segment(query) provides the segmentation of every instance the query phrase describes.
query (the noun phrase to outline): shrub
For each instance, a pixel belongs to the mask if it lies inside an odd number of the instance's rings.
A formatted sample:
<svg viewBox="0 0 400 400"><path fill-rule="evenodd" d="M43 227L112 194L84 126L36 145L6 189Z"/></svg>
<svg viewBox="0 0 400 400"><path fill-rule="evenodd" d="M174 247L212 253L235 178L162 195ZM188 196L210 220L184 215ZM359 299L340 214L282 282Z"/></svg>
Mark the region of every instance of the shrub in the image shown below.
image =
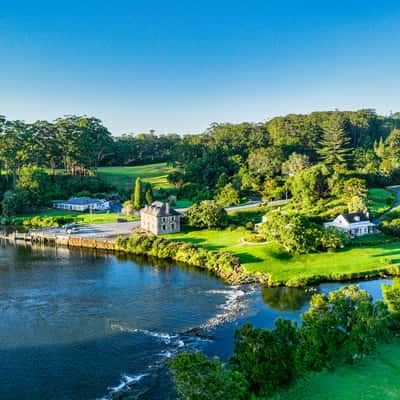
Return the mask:
<svg viewBox="0 0 400 400"><path fill-rule="evenodd" d="M119 237L116 241L115 248L120 251L124 251L136 255L144 255L173 260L185 263L189 265L213 271L216 275L229 280L237 273L241 272L239 258L228 252L214 252L190 243L173 241L166 238L149 235L134 235L128 238L123 238Z"/></svg>

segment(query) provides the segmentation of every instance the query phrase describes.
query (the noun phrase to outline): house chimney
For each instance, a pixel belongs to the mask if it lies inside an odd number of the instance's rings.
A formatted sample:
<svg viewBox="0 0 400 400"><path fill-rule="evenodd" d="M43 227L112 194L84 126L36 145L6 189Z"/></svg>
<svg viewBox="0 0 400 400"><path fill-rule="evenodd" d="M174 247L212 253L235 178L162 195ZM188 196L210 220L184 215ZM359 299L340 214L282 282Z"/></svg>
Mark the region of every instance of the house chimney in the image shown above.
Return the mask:
<svg viewBox="0 0 400 400"><path fill-rule="evenodd" d="M170 212L170 207L169 203L166 203L165 206L167 216Z"/></svg>
<svg viewBox="0 0 400 400"><path fill-rule="evenodd" d="M369 219L370 218L370 214L368 210L366 213L367 218Z"/></svg>

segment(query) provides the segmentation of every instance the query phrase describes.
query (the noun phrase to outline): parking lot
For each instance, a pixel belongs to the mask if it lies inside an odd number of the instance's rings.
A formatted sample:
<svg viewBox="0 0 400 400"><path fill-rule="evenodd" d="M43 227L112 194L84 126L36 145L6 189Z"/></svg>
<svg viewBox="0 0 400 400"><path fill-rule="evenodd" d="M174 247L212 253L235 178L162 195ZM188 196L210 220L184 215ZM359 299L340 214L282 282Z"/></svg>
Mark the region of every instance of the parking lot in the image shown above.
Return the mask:
<svg viewBox="0 0 400 400"><path fill-rule="evenodd" d="M98 224L77 225L77 232L69 234L67 234L66 230L62 228L51 228L44 231L49 234L74 237L95 239L112 238L120 236L129 235L133 229L140 226L140 221L130 221L128 222L121 222Z"/></svg>

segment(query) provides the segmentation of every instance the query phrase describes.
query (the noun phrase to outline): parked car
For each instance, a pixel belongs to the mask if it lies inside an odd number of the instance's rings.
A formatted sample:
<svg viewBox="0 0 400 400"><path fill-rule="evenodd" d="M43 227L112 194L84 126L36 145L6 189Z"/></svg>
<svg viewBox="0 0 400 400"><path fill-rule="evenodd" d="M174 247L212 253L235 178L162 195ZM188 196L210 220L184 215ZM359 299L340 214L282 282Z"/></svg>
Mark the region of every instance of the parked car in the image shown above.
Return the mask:
<svg viewBox="0 0 400 400"><path fill-rule="evenodd" d="M63 228L66 232L67 234L71 234L79 232L79 227L77 225L73 224L67 224L63 226Z"/></svg>

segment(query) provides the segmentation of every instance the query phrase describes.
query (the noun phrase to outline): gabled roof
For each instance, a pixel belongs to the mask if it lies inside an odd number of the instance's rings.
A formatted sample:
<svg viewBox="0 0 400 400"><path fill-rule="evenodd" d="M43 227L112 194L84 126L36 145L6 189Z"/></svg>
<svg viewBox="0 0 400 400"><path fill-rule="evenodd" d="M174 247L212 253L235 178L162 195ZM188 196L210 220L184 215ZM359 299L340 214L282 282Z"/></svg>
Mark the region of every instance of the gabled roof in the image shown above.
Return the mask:
<svg viewBox="0 0 400 400"><path fill-rule="evenodd" d="M350 224L354 223L370 221L369 215L366 213L361 212L358 212L354 213L342 214L342 216L346 221L346 222Z"/></svg>

